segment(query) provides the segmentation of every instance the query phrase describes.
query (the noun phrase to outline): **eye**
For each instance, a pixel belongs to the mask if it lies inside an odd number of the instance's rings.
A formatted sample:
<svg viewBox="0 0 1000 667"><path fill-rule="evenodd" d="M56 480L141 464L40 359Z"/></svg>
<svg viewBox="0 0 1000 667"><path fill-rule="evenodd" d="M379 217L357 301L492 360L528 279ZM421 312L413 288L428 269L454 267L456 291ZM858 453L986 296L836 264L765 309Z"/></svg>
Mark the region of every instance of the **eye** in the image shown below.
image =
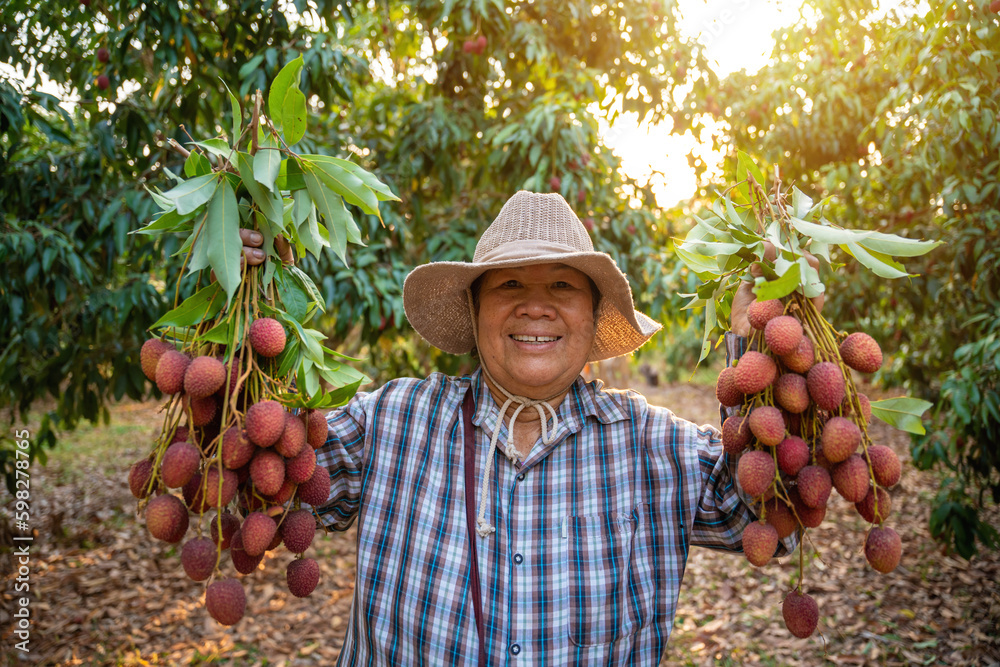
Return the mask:
<svg viewBox="0 0 1000 667"><path fill-rule="evenodd" d="M565 281L555 281L557 282L553 283L553 287L558 288L572 288L573 286L569 283Z"/></svg>
<svg viewBox="0 0 1000 667"><path fill-rule="evenodd" d="M506 281L501 285L504 287L518 287L519 285L518 281L514 280L515 279L511 279L507 281Z"/></svg>

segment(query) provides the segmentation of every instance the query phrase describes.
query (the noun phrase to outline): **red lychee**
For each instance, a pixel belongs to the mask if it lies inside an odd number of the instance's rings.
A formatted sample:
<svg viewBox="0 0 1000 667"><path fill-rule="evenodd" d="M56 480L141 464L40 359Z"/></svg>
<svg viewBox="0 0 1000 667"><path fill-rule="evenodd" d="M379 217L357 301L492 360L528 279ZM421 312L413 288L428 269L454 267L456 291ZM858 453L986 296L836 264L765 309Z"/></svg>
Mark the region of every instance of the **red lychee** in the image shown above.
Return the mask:
<svg viewBox="0 0 1000 667"><path fill-rule="evenodd" d="M881 349L875 340L867 334L862 332L856 332L849 335L839 346L840 356L849 367L863 373L873 373L881 367L883 359Z"/></svg>
<svg viewBox="0 0 1000 667"><path fill-rule="evenodd" d="M298 489L298 496L301 501L315 507L319 507L325 505L329 498L331 487L331 481L328 469L326 467L317 464L313 473L309 480L300 485Z"/></svg>
<svg viewBox="0 0 1000 667"><path fill-rule="evenodd" d="M306 414L307 434L307 441L311 448L315 450L321 447L326 441L328 434L328 425L325 414L320 410L311 410Z"/></svg>
<svg viewBox="0 0 1000 667"><path fill-rule="evenodd" d="M316 463L316 451L309 447L305 447L294 457L285 461L285 472L286 480L298 485L310 479L315 469Z"/></svg>
<svg viewBox="0 0 1000 667"><path fill-rule="evenodd" d="M878 487L876 494L871 486L864 498L859 502L855 503L855 508L859 515L869 523L881 523L885 521L891 513L892 507L891 496L885 488ZM877 499L877 513L876 510L876 497Z"/></svg>
<svg viewBox="0 0 1000 667"><path fill-rule="evenodd" d="M226 381L226 368L216 357L202 355L193 359L187 367L184 376L184 390L190 396L196 398L206 398L218 391Z"/></svg>
<svg viewBox="0 0 1000 667"><path fill-rule="evenodd" d="M286 342L286 334L280 322L273 318L267 317L254 320L248 331L248 337L254 351L260 356L270 358L278 356L284 350Z"/></svg>
<svg viewBox="0 0 1000 667"><path fill-rule="evenodd" d="M723 406L730 407L740 405L743 401L744 395L735 387L735 368L730 366L725 368L721 371L717 381L716 390L716 397Z"/></svg>
<svg viewBox="0 0 1000 667"><path fill-rule="evenodd" d="M227 511L221 514L221 518L217 515L211 518L210 525L211 539L214 544L218 544L219 551L229 549L233 534L240 528L240 521L235 515ZM219 528L220 520L222 528L221 539L220 541Z"/></svg>
<svg viewBox="0 0 1000 667"><path fill-rule="evenodd" d="M245 426L248 438L261 447L269 447L279 440L286 426L284 407L275 400L264 400L253 404L247 411L245 417Z"/></svg>
<svg viewBox="0 0 1000 667"><path fill-rule="evenodd" d="M799 471L809 463L810 454L808 445L801 437L795 436L790 436L781 441L777 446L776 453L779 469L784 473L791 476L797 475Z"/></svg>
<svg viewBox="0 0 1000 667"><path fill-rule="evenodd" d="M818 605L812 597L793 589L785 598L782 605L782 616L789 631L798 638L807 638L813 634L818 624Z"/></svg>
<svg viewBox="0 0 1000 667"><path fill-rule="evenodd" d="M831 417L824 426L821 438L823 454L831 463L838 463L845 460L855 452L860 445L862 435L860 430L854 422L845 417Z"/></svg>
<svg viewBox="0 0 1000 667"><path fill-rule="evenodd" d="M274 450L278 453L287 458L295 457L306 445L307 433L306 427L303 421L297 416L290 413L285 413L285 425L282 433L278 440L274 446Z"/></svg>
<svg viewBox="0 0 1000 667"><path fill-rule="evenodd" d="M152 536L169 543L179 543L187 531L189 523L188 512L182 501L174 495L164 494L154 498L146 508L146 522L147 528Z"/></svg>
<svg viewBox="0 0 1000 667"><path fill-rule="evenodd" d="M806 373L811 369L815 362L815 349L811 340L804 335L795 350L781 357L781 360L788 369L797 373Z"/></svg>
<svg viewBox="0 0 1000 667"><path fill-rule="evenodd" d="M743 454L739 461L737 468L737 476L740 484L745 492L753 497L758 497L764 494L774 481L775 473L775 466L771 453L757 450L753 450Z"/></svg>
<svg viewBox="0 0 1000 667"><path fill-rule="evenodd" d="M188 442L175 442L168 447L161 460L161 477L165 485L170 488L176 488L181 487L189 481L197 471L201 460L201 454L197 447Z"/></svg>
<svg viewBox="0 0 1000 667"><path fill-rule="evenodd" d="M153 468L153 462L147 458L138 461L133 464L130 469L128 479L129 488L133 496L138 499L142 499L150 495L149 482L152 476Z"/></svg>
<svg viewBox="0 0 1000 667"><path fill-rule="evenodd" d="M280 489L285 479L285 463L283 458L277 453L267 449L259 449L250 464L250 475L254 485L261 494L268 495L275 495Z"/></svg>
<svg viewBox="0 0 1000 667"><path fill-rule="evenodd" d="M744 554L749 562L758 567L765 565L774 556L778 543L778 534L774 526L760 521L754 521L745 528L742 537L742 543Z"/></svg>
<svg viewBox="0 0 1000 667"><path fill-rule="evenodd" d="M765 503L765 518L766 522L774 527L777 533L779 539L783 539L794 533L798 526L798 522L785 502L777 498L773 498Z"/></svg>
<svg viewBox="0 0 1000 667"><path fill-rule="evenodd" d="M175 394L183 390L184 376L190 360L186 355L175 350L171 349L165 351L160 357L156 367L156 383L160 391L165 394Z"/></svg>
<svg viewBox="0 0 1000 667"><path fill-rule="evenodd" d="M722 432L722 439L724 450L730 454L738 454L744 450L751 439L752 435L749 424L748 418L738 415L728 416L723 423Z"/></svg>
<svg viewBox="0 0 1000 667"><path fill-rule="evenodd" d="M286 581L290 592L297 597L306 597L311 594L318 584L320 573L318 563L312 558L301 558L292 561L288 566L286 572Z"/></svg>
<svg viewBox="0 0 1000 667"><path fill-rule="evenodd" d="M287 549L293 553L299 554L307 550L313 541L316 530L316 521L313 515L309 510L302 509L289 513L281 524L281 537Z"/></svg>
<svg viewBox="0 0 1000 667"><path fill-rule="evenodd" d="M762 390L773 382L777 373L777 367L771 356L755 351L747 351L739 360L735 368L734 383L737 389L745 394L754 394Z"/></svg>
<svg viewBox="0 0 1000 667"><path fill-rule="evenodd" d="M240 582L233 578L218 580L209 585L206 591L206 607L210 615L219 623L226 626L235 625L244 616L246 607L246 599L244 590Z"/></svg>
<svg viewBox="0 0 1000 667"><path fill-rule="evenodd" d="M220 479L218 465L210 465L205 474L204 501L205 507L218 508L229 504L235 496L238 486L237 474L233 470L223 469L222 473L221 492L220 498Z"/></svg>
<svg viewBox="0 0 1000 667"><path fill-rule="evenodd" d="M155 382L156 378L156 370L160 357L169 350L175 350L173 346L160 339L154 338L145 341L140 350L140 362L143 373L149 380Z"/></svg>
<svg viewBox="0 0 1000 667"><path fill-rule="evenodd" d="M885 488L892 488L899 482L901 475L901 463L898 457L892 449L883 445L872 445L867 450L875 479L878 485Z"/></svg>
<svg viewBox="0 0 1000 667"><path fill-rule="evenodd" d="M759 406L752 410L749 417L750 429L759 442L768 446L775 446L783 440L785 435L785 423L780 410L772 406Z"/></svg>
<svg viewBox="0 0 1000 667"><path fill-rule="evenodd" d="M241 526L242 545L247 555L256 556L263 554L274 537L277 530L277 525L273 518L262 512L251 512Z"/></svg>
<svg viewBox="0 0 1000 667"><path fill-rule="evenodd" d="M191 412L191 424L196 427L201 427L206 426L211 423L216 416L219 408L216 398L212 395L204 398L189 398L189 405Z"/></svg>
<svg viewBox="0 0 1000 667"><path fill-rule="evenodd" d="M796 477L798 491L802 500L808 507L815 508L825 507L832 489L832 480L828 470L816 465L811 465L803 468Z"/></svg>
<svg viewBox="0 0 1000 667"><path fill-rule="evenodd" d="M236 530L233 535L230 544L230 556L235 569L242 574L249 574L257 569L264 557L263 553L256 556L251 556L247 554L243 546L242 535L241 530Z"/></svg>
<svg viewBox="0 0 1000 667"><path fill-rule="evenodd" d="M901 556L901 538L895 530L889 527L874 527L869 532L865 544L865 555L868 562L876 571L885 574L895 569L899 563Z"/></svg>
<svg viewBox="0 0 1000 667"><path fill-rule="evenodd" d="M96 53L97 60L102 63L108 63L110 55L108 50L104 47L99 47Z"/></svg>
<svg viewBox="0 0 1000 667"><path fill-rule="evenodd" d="M761 301L754 301L748 306L747 313L748 320L751 326L755 329L763 331L770 320L783 314L784 307L781 301L776 299Z"/></svg>
<svg viewBox="0 0 1000 667"><path fill-rule="evenodd" d="M822 522L825 517L826 509L825 505L821 507L815 508L810 507L804 503L797 489L793 488L789 493L789 497L792 501L795 512L803 526L810 528L818 527Z"/></svg>
<svg viewBox="0 0 1000 667"><path fill-rule="evenodd" d="M860 502L868 492L871 485L871 481L867 465L863 458L858 454L853 454L835 466L832 472L832 480L834 487L843 498L849 502L854 503Z"/></svg>
<svg viewBox="0 0 1000 667"><path fill-rule="evenodd" d="M185 543L181 552L181 561L183 569L190 579L194 581L203 581L209 578L215 568L217 553L215 542L207 537L193 538Z"/></svg>
<svg viewBox="0 0 1000 667"><path fill-rule="evenodd" d="M236 470L249 463L257 447L250 441L245 432L235 426L227 429L223 436L221 453L223 464L226 468Z"/></svg>
<svg viewBox="0 0 1000 667"><path fill-rule="evenodd" d="M800 414L808 408L810 400L805 376L793 373L784 373L776 380L774 386L774 396L777 403L787 411L794 414Z"/></svg>
<svg viewBox="0 0 1000 667"><path fill-rule="evenodd" d="M822 410L834 411L843 401L845 394L845 380L840 367L832 362L820 362L810 369L807 376L807 386L811 398Z"/></svg>
<svg viewBox="0 0 1000 667"><path fill-rule="evenodd" d="M768 347L772 352L778 355L791 354L796 350L803 337L803 330L801 325L795 317L787 315L781 315L768 321L764 330L764 337Z"/></svg>

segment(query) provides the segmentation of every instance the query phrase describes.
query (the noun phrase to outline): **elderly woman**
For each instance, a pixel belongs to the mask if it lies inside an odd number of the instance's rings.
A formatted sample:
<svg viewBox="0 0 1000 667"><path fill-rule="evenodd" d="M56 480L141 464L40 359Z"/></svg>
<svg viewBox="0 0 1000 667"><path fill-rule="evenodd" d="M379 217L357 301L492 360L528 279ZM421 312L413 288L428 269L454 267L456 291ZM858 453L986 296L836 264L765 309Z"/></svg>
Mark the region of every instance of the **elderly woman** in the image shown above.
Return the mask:
<svg viewBox="0 0 1000 667"><path fill-rule="evenodd" d="M340 664L419 665L527 664L542 665L657 665L669 637L690 545L740 551L742 530L756 518L737 490L734 458L724 455L718 430L684 421L632 391L612 391L580 377L585 363L630 354L661 327L634 309L628 281L609 255L596 252L583 225L559 194L516 193L481 237L472 263L437 262L415 268L404 283L404 307L410 323L424 339L447 353L477 355L481 366L469 376L396 379L329 414L329 435L317 458L331 473L332 489L327 505L316 508L328 530L344 530L357 520L357 571L352 611ZM734 318L745 321L746 297L742 294ZM730 337L734 353L740 339Z"/></svg>

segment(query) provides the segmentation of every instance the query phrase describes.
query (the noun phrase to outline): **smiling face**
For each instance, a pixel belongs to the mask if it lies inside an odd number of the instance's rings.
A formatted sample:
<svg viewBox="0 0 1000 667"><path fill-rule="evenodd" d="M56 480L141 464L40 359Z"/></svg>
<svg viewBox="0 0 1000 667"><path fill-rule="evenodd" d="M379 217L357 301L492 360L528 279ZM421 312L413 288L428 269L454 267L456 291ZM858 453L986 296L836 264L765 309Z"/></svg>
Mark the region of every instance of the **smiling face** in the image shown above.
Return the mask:
<svg viewBox="0 0 1000 667"><path fill-rule="evenodd" d="M478 301L478 348L482 362L501 385L514 394L536 399L544 399L568 388L583 369L594 343L596 331L593 298L590 280L583 272L563 264L538 264L524 267L490 270L482 278Z"/></svg>

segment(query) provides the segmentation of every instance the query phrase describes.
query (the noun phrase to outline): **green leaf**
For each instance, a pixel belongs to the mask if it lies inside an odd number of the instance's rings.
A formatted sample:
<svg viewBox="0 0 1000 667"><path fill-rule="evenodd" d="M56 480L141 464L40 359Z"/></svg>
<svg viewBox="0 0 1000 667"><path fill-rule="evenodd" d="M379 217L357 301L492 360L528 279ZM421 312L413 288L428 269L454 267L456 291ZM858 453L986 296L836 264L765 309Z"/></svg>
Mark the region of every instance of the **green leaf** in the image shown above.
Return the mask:
<svg viewBox="0 0 1000 667"><path fill-rule="evenodd" d="M934 405L930 402L909 397L900 397L871 402L872 415L898 429L915 434L925 434L925 430L921 420L921 415Z"/></svg>
<svg viewBox="0 0 1000 667"><path fill-rule="evenodd" d="M738 164L744 168L762 188L765 187L765 181L764 176L751 157L746 153L742 151L738 151Z"/></svg>
<svg viewBox="0 0 1000 667"><path fill-rule="evenodd" d="M194 145L202 148L211 154L228 161L233 149L224 139L210 139L209 140L188 142L190 145Z"/></svg>
<svg viewBox="0 0 1000 667"><path fill-rule="evenodd" d="M718 266L715 259L687 251L681 247L676 247L675 252L690 269L698 274L709 273L714 275L718 273Z"/></svg>
<svg viewBox="0 0 1000 667"><path fill-rule="evenodd" d="M716 304L715 300L708 300L706 306L706 318L701 351L698 364L707 357L711 349L711 342L710 337L717 324L717 319Z"/></svg>
<svg viewBox="0 0 1000 667"><path fill-rule="evenodd" d="M211 329L198 338L206 342L212 342L223 345L228 345L231 341L231 328L228 320L224 320L217 324Z"/></svg>
<svg viewBox="0 0 1000 667"><path fill-rule="evenodd" d="M191 220L194 214L182 215L178 214L175 208L165 212L147 225L137 230L134 230L128 234L146 234L163 233L183 231L188 231L192 228Z"/></svg>
<svg viewBox="0 0 1000 667"><path fill-rule="evenodd" d="M809 222L794 217L789 221L798 232L818 242L830 244L843 244L857 242L869 236L872 232L857 231Z"/></svg>
<svg viewBox="0 0 1000 667"><path fill-rule="evenodd" d="M349 203L360 207L364 212L374 215L379 215L378 200L374 193L365 186L361 179L339 165L321 156L310 158L303 158L303 168L308 170L309 166L317 168L317 172L326 185Z"/></svg>
<svg viewBox="0 0 1000 667"><path fill-rule="evenodd" d="M784 273L777 280L767 281L762 278L758 279L757 284L754 289L758 301L762 301L774 299L779 299L792 293L800 285L801 277L800 266L796 263L792 263Z"/></svg>
<svg viewBox="0 0 1000 667"><path fill-rule="evenodd" d="M187 270L189 275L208 267L210 263L208 256L208 247L207 232L209 215L207 208L200 213L195 229L189 237L182 250L186 249L191 253L187 260Z"/></svg>
<svg viewBox="0 0 1000 667"><path fill-rule="evenodd" d="M793 187L792 205L793 213L793 217L803 219L807 216L813 206L813 201L796 187Z"/></svg>
<svg viewBox="0 0 1000 667"><path fill-rule="evenodd" d="M910 275L903 270L898 263L892 262L891 258L887 258L879 253L871 253L856 243L849 243L840 247L845 250L862 264L880 277L892 279Z"/></svg>
<svg viewBox="0 0 1000 667"><path fill-rule="evenodd" d="M297 228L297 239L306 249L310 253L318 258L323 248L329 245L329 241L325 238L321 237L315 207L310 209L306 218Z"/></svg>
<svg viewBox="0 0 1000 667"><path fill-rule="evenodd" d="M346 264L347 224L345 218L351 217L344 206L343 200L327 187L314 170L307 168L304 176L309 193L315 205L327 223L331 250Z"/></svg>
<svg viewBox="0 0 1000 667"><path fill-rule="evenodd" d="M238 99L231 91L226 83L220 78L229 95L232 111L232 134L231 141L234 146L238 144L242 133L242 120L240 103Z"/></svg>
<svg viewBox="0 0 1000 667"><path fill-rule="evenodd" d="M221 186L209 204L207 215L207 224L208 258L219 283L227 294L227 307L239 286L241 279L240 258L242 254L242 242L239 232L239 221L238 205L235 193L227 181L223 181Z"/></svg>
<svg viewBox="0 0 1000 667"><path fill-rule="evenodd" d="M294 191L301 190L306 188L301 165L297 159L284 159L281 163L278 177L274 186L280 190Z"/></svg>
<svg viewBox="0 0 1000 667"><path fill-rule="evenodd" d="M211 163L198 151L191 151L189 155L185 161L183 169L185 176L192 178L211 173L212 169Z"/></svg>
<svg viewBox="0 0 1000 667"><path fill-rule="evenodd" d="M166 313L149 328L154 329L172 327L190 327L212 318L223 308L223 300L219 296L222 288L217 282L213 282L185 300L176 308Z"/></svg>
<svg viewBox="0 0 1000 667"><path fill-rule="evenodd" d="M267 189L255 180L254 171L250 156L240 151L237 155L237 166L244 186L262 214L272 223L276 225L279 229L283 229L283 205L280 197Z"/></svg>
<svg viewBox="0 0 1000 667"><path fill-rule="evenodd" d="M271 192L275 192L275 183L280 172L281 164L281 155L277 143L269 133L264 139L253 158L253 176L255 180Z"/></svg>
<svg viewBox="0 0 1000 667"><path fill-rule="evenodd" d="M297 143L303 138L307 125L307 109L306 98L303 92L296 87L292 87L287 90L282 108L282 131L287 145L293 145Z"/></svg>
<svg viewBox="0 0 1000 667"><path fill-rule="evenodd" d="M281 69L272 82L268 97L268 115L273 124L280 128L283 120L283 110L287 92L294 86L297 90L300 72L304 63L301 55L288 63Z"/></svg>
<svg viewBox="0 0 1000 667"><path fill-rule="evenodd" d="M182 215L191 213L209 201L214 195L219 179L216 174L207 174L187 180L162 195L167 198L173 203L178 213Z"/></svg>
<svg viewBox="0 0 1000 667"><path fill-rule="evenodd" d="M289 278L283 269L276 272L275 283L279 297L288 314L299 323L305 320L308 314L310 303L309 294L298 282Z"/></svg>
<svg viewBox="0 0 1000 667"><path fill-rule="evenodd" d="M312 300L321 311L326 312L324 301L317 287L311 278L298 267L292 266L289 271L294 278L298 281L309 295Z"/></svg>
<svg viewBox="0 0 1000 667"><path fill-rule="evenodd" d="M388 200L397 201L401 200L391 191L389 187L380 181L371 173L351 161L335 157L315 154L310 154L302 157L315 158L320 161L327 161L340 166L360 179L367 187L375 192L379 201L384 201Z"/></svg>
<svg viewBox="0 0 1000 667"><path fill-rule="evenodd" d="M941 241L924 241L906 238L895 235L876 232L870 232L868 237L858 243L869 250L893 256L906 257L913 257L922 255L945 243Z"/></svg>

